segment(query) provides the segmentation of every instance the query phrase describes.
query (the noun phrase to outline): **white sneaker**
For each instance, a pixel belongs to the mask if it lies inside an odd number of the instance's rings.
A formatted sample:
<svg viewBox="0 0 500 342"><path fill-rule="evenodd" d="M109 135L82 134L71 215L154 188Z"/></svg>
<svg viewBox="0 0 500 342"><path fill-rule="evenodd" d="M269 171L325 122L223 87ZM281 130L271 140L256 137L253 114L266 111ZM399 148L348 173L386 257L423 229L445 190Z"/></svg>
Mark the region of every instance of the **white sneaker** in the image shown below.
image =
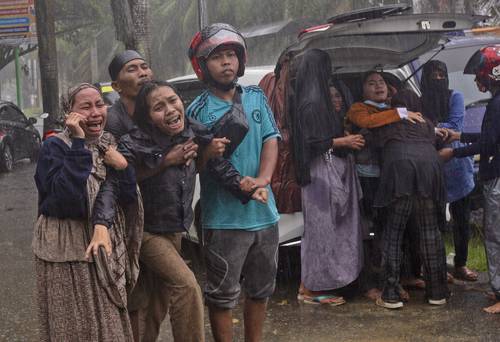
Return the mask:
<svg viewBox="0 0 500 342"><path fill-rule="evenodd" d="M432 305L445 305L447 302L446 298L444 298L442 299L436 300L432 299L428 299L428 303Z"/></svg>
<svg viewBox="0 0 500 342"><path fill-rule="evenodd" d="M401 301L397 301L391 302L385 301L381 298L379 296L376 301L376 305L389 309L395 309L402 308L403 306L403 302Z"/></svg>

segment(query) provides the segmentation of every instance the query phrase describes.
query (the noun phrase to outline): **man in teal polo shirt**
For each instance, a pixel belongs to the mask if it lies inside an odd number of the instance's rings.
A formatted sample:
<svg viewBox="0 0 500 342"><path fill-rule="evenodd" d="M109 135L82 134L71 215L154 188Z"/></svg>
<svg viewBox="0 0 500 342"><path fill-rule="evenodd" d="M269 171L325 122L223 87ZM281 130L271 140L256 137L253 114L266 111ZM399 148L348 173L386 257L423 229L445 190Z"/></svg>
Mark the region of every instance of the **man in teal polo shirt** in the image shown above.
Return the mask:
<svg viewBox="0 0 500 342"><path fill-rule="evenodd" d="M274 291L277 266L278 238L278 223L279 217L269 184L277 161L279 132L262 90L257 87L242 87L237 84L237 78L244 74L246 58L246 44L241 34L232 26L225 24L213 24L194 35L189 52L192 65L199 79L208 85L209 90L198 96L188 109L188 115L211 128L231 108L234 101L240 101L248 123L249 131L230 157L230 161L247 183L251 182L254 188L267 188L269 192L267 203L253 201L243 204L214 180L207 172L201 172L201 202L207 272L207 284L205 290L205 299L208 306L213 334L216 341L232 341L232 309L236 306L240 293L240 278L245 294L245 339L249 341L261 341L267 300Z"/></svg>

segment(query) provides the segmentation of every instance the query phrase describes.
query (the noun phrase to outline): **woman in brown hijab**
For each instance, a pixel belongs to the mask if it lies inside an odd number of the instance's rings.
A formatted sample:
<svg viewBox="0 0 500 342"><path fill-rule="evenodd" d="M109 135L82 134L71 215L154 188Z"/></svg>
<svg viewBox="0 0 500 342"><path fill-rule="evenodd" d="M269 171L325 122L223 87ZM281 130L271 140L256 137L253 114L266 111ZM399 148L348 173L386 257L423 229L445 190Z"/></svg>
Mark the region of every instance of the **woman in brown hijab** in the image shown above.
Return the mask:
<svg viewBox="0 0 500 342"><path fill-rule="evenodd" d="M128 195L129 213L126 220L122 210L117 208L117 215L106 213L93 218L97 195L101 185L109 174L127 166L126 160L114 149L115 145L112 135L103 131L106 121L106 106L98 89L91 85L84 83L69 91L62 105L66 113L66 127L63 132L45 141L42 147L35 175L35 180L39 194L38 215L32 243L35 256L35 265L37 285L38 312L40 321L40 341L134 341L127 311L127 296L134 284L138 273L138 254L142 233L142 209L137 200L135 183L131 182L128 188L123 187L123 195ZM111 222L106 222L108 217L117 217Z"/></svg>

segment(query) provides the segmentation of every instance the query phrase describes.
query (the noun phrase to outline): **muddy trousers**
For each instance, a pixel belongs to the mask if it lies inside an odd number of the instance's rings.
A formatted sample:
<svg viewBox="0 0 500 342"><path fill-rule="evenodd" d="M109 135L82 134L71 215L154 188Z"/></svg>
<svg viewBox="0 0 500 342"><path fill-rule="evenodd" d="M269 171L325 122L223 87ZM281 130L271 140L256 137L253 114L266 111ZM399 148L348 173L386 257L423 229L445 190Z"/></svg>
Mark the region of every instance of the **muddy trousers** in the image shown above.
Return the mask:
<svg viewBox="0 0 500 342"><path fill-rule="evenodd" d="M400 301L398 289L402 256L402 243L408 220L413 213L416 221L416 227L420 241L419 246L423 261L424 279L426 283L426 295L428 299L440 300L449 296L447 284L446 259L444 243L438 225L438 217L437 206L433 200L414 196L400 197L389 206L386 227L384 231L383 246L384 284L382 297L386 301Z"/></svg>
<svg viewBox="0 0 500 342"><path fill-rule="evenodd" d="M180 254L181 234L153 234L144 232L140 254L141 268L138 283L131 296L131 305L136 308L129 308L131 321L135 340L148 342L157 340L161 324L166 316L167 312L169 313L174 341L179 342L204 341L204 311L201 290L193 273L185 263Z"/></svg>
<svg viewBox="0 0 500 342"><path fill-rule="evenodd" d="M488 265L488 269L491 287L496 296L497 300L500 300L500 178L495 178L495 179L484 182L483 192L484 196L484 220L483 224L484 230L484 240Z"/></svg>

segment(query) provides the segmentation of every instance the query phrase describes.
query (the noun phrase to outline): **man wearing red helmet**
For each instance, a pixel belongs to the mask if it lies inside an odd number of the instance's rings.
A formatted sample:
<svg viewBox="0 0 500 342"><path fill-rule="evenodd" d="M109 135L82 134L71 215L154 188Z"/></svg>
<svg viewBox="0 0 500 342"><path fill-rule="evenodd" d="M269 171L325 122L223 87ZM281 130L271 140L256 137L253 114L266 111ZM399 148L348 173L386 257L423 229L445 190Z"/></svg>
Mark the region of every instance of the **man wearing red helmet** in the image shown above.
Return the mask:
<svg viewBox="0 0 500 342"><path fill-rule="evenodd" d="M469 60L463 73L476 75L475 80L479 90L483 92L490 91L492 96L487 105L481 128L481 132L476 134L453 132L449 135L451 140L459 140L470 144L464 147L452 149L447 147L439 152L444 160L448 160L454 157L458 158L480 154L479 173L480 178L483 182L484 206L484 235L490 282L497 303L483 309L489 313L500 313L500 45L494 45L485 47L477 51Z"/></svg>
<svg viewBox="0 0 500 342"><path fill-rule="evenodd" d="M245 295L245 341L261 341L267 300L274 291L277 266L278 234L277 224L279 217L269 184L276 164L278 152L277 140L280 136L271 111L262 90L256 86L244 87L237 84L237 78L244 74L246 59L246 46L243 36L229 24L214 24L206 27L195 35L191 43L189 54L193 68L199 79L208 86L208 90L197 97L187 110L188 115L211 128L233 107L241 105L248 124L248 131L230 157L230 161L244 178L243 182L250 182L254 188L266 188L270 192L265 204L254 201L244 204L222 187L206 172L201 172L201 201L207 275L207 282L205 290L205 300L208 306L213 335L216 341L232 341L232 309L236 306L240 293L240 279L242 279Z"/></svg>

